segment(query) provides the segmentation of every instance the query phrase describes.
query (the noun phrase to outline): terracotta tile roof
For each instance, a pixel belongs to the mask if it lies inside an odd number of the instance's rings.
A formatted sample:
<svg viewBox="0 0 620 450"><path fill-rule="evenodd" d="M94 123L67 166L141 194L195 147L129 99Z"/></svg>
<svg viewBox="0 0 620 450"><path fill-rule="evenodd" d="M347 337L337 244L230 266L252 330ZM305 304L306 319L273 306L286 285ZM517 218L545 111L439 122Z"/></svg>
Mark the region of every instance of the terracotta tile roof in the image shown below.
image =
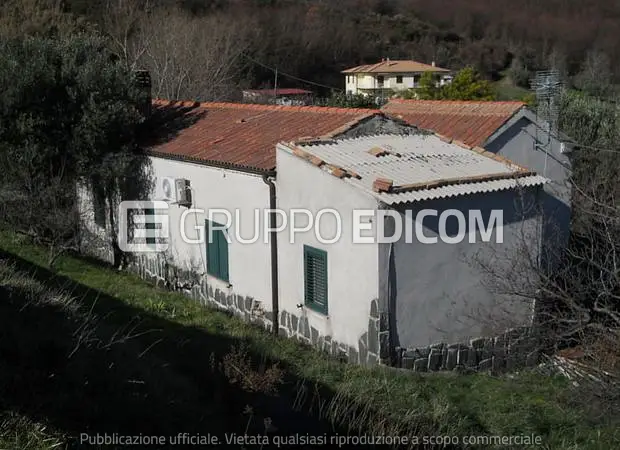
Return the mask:
<svg viewBox="0 0 620 450"><path fill-rule="evenodd" d="M342 71L342 73L396 73L427 72L449 72L451 70L411 60L387 60L375 64L363 65L358 66Z"/></svg>
<svg viewBox="0 0 620 450"><path fill-rule="evenodd" d="M324 107L267 105L226 103L210 103L176 102L158 99L153 101L153 111L156 127L155 134L160 134L147 143L150 152L156 155L199 160L221 165L267 171L275 169L275 150L277 142L311 138L329 138L345 132L365 118L381 114L379 110Z"/></svg>
<svg viewBox="0 0 620 450"><path fill-rule="evenodd" d="M511 101L500 102L480 101L402 100L397 99L389 101L381 110L386 113L401 119L414 126L437 133L462 142L470 146L481 146L500 127L525 105L521 102Z"/></svg>
<svg viewBox="0 0 620 450"><path fill-rule="evenodd" d="M311 94L314 92L307 90L295 88L277 88L277 94L280 95L306 95ZM262 95L275 96L276 90L272 89L249 89L242 92L247 93Z"/></svg>

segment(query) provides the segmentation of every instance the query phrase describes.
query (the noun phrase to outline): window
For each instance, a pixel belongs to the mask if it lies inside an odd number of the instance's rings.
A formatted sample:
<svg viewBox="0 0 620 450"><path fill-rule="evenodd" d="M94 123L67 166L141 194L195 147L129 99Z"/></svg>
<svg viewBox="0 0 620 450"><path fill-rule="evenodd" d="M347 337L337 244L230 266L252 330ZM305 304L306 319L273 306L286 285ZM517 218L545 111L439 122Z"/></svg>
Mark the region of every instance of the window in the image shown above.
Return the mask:
<svg viewBox="0 0 620 450"><path fill-rule="evenodd" d="M207 273L224 281L229 282L228 263L228 244L223 226L212 221L206 220L206 238L207 242L206 246L207 260Z"/></svg>
<svg viewBox="0 0 620 450"><path fill-rule="evenodd" d="M382 87L384 83L384 76L377 76L377 81L379 86Z"/></svg>
<svg viewBox="0 0 620 450"><path fill-rule="evenodd" d="M305 305L323 314L327 315L328 311L327 282L327 254L325 251L308 246L304 246L304 285Z"/></svg>
<svg viewBox="0 0 620 450"><path fill-rule="evenodd" d="M396 79L397 84L402 84L403 82L403 76L397 76Z"/></svg>

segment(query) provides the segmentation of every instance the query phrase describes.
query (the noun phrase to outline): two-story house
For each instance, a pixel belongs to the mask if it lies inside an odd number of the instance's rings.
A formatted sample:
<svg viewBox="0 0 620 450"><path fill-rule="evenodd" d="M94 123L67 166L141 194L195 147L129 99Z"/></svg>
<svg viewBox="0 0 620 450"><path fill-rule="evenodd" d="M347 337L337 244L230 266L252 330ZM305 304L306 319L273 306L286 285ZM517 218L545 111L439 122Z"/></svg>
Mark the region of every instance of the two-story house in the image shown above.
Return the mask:
<svg viewBox="0 0 620 450"><path fill-rule="evenodd" d="M448 84L452 79L452 72L448 69L437 67L434 62L427 64L411 60L396 60L384 59L379 63L354 67L344 70L346 91L349 94L361 94L379 97L387 97L391 92L417 88L420 79L423 74L429 72L436 74L440 85Z"/></svg>

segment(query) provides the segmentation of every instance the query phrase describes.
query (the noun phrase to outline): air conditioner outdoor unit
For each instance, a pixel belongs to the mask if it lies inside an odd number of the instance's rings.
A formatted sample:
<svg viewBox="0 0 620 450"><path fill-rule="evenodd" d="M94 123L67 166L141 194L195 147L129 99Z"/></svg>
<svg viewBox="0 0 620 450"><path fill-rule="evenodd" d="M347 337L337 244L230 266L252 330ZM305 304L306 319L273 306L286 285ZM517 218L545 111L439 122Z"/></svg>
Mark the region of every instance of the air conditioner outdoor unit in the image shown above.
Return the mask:
<svg viewBox="0 0 620 450"><path fill-rule="evenodd" d="M190 181L186 179L175 179L176 187L176 201L178 205L183 206L191 206L192 202L192 198L190 186Z"/></svg>
<svg viewBox="0 0 620 450"><path fill-rule="evenodd" d="M169 202L176 202L176 188L175 179L171 177L163 177L159 179L158 186L158 192L157 194L158 200L161 200Z"/></svg>

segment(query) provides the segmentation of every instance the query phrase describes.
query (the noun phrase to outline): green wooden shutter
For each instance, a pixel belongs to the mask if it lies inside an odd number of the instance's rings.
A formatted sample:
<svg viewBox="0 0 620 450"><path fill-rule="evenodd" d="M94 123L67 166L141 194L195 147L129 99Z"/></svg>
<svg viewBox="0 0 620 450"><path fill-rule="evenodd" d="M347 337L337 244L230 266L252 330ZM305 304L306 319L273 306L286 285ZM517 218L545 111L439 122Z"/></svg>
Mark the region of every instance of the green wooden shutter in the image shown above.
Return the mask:
<svg viewBox="0 0 620 450"><path fill-rule="evenodd" d="M216 277L224 281L229 281L228 259L228 244L223 230L213 230L211 241L209 239L212 227L222 227L218 223L205 220L206 236L207 242L206 246L207 258L207 273Z"/></svg>
<svg viewBox="0 0 620 450"><path fill-rule="evenodd" d="M327 267L327 254L325 251L308 246L304 246L304 264L305 298L305 304L313 309L324 314L328 314Z"/></svg>
<svg viewBox="0 0 620 450"><path fill-rule="evenodd" d="M214 276L217 276L219 267L218 248L217 242L217 238L218 238L216 233L211 234L211 222L207 220L205 221L206 227L206 236L205 234L206 241L207 263L207 273Z"/></svg>
<svg viewBox="0 0 620 450"><path fill-rule="evenodd" d="M218 246L219 270L219 278L225 281L229 282L229 275L228 264L229 266L228 257L228 241L226 240L226 236L224 230L218 230L217 233L219 235Z"/></svg>

